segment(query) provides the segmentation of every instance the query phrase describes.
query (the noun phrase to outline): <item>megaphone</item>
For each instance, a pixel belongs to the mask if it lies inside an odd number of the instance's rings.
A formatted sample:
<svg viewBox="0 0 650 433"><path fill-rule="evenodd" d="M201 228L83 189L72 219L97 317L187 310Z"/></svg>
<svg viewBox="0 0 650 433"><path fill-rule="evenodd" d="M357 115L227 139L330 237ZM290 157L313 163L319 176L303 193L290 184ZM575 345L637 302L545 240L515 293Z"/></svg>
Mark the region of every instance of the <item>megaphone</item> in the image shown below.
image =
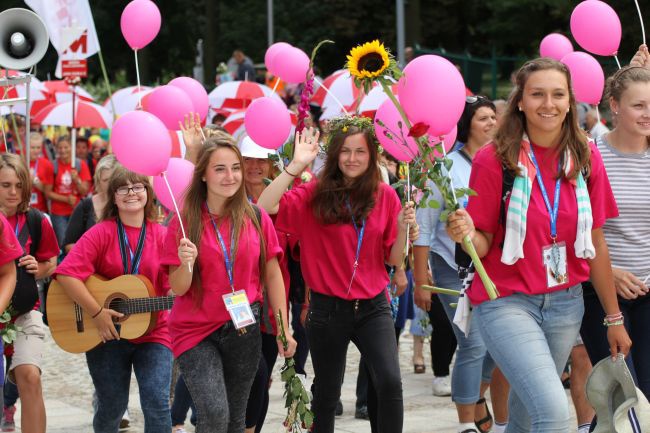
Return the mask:
<svg viewBox="0 0 650 433"><path fill-rule="evenodd" d="M21 70L26 69L38 63L46 53L49 41L48 33L45 25L37 14L29 10L21 8L11 8L0 13L0 66L9 69Z"/></svg>

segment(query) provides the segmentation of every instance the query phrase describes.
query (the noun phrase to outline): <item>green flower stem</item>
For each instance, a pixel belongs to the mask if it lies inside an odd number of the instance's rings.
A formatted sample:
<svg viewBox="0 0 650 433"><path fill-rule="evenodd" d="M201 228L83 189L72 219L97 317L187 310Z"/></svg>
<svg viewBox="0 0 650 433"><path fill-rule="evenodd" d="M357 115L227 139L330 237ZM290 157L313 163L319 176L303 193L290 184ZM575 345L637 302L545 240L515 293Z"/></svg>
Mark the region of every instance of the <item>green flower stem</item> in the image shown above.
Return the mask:
<svg viewBox="0 0 650 433"><path fill-rule="evenodd" d="M464 236L463 243L465 250L471 258L473 262L475 268L484 285L486 291L490 299L491 300L495 300L500 296L498 291L496 287L492 281L489 277L479 257L469 236Z"/></svg>
<svg viewBox="0 0 650 433"><path fill-rule="evenodd" d="M460 295L460 291L455 290L451 289L440 288L438 287L426 285L422 285L421 287L426 290L441 294L451 295L454 296L458 296Z"/></svg>

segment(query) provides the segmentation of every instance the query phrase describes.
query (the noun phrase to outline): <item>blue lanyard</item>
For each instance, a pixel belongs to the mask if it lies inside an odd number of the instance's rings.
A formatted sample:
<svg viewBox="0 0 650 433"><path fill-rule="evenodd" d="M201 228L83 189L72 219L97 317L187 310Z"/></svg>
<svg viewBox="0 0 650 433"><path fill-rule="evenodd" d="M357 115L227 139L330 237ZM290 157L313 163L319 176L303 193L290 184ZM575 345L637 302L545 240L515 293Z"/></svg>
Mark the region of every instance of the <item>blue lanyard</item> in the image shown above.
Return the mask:
<svg viewBox="0 0 650 433"><path fill-rule="evenodd" d="M355 260L354 264L355 270L358 265L358 262L364 234L365 231L366 219L362 219L362 224L360 230L352 213L351 206L348 198L347 203L347 207L351 214L353 226L358 237Z"/></svg>
<svg viewBox="0 0 650 433"><path fill-rule="evenodd" d="M19 222L18 215L16 212L15 216L16 220L15 228L14 229L16 238L18 237L19 233Z"/></svg>
<svg viewBox="0 0 650 433"><path fill-rule="evenodd" d="M223 253L225 266L229 281L231 289L234 294L234 278L233 274L234 264L234 256L230 255L227 249L223 238L218 229L213 217L212 216L208 206L208 213L215 231ZM235 242L234 237L234 225L231 224L231 242L230 246L232 251ZM207 208L207 202L206 205Z"/></svg>
<svg viewBox="0 0 650 433"><path fill-rule="evenodd" d="M146 219L143 224L139 235L135 255L129 244L125 229L120 219L118 217L117 222L120 252L123 264L124 274L138 274L145 242L146 234ZM130 256L131 269L129 270L126 254L127 248Z"/></svg>
<svg viewBox="0 0 650 433"><path fill-rule="evenodd" d="M550 218L551 230L551 238L555 241L557 234L557 218L559 209L560 195L560 190L561 178L557 178L555 188L554 203L552 208L542 179L541 172L533 151L531 146L529 155L536 169L536 177ZM560 167L558 162L558 171Z"/></svg>

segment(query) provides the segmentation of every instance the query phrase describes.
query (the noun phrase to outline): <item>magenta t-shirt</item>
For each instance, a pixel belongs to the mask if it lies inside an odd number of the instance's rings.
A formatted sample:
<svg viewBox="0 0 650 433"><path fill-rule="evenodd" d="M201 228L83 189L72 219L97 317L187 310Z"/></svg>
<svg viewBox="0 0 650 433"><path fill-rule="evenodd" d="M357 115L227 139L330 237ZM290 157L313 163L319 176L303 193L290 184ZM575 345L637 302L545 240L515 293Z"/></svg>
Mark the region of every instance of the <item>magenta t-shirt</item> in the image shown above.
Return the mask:
<svg viewBox="0 0 650 433"><path fill-rule="evenodd" d="M388 184L380 183L375 198L375 206L368 215L360 253L357 271L348 294L348 288L352 276L357 247L358 236L352 223L323 225L316 220L311 205L311 201L318 181L313 181L294 188L286 192L281 199L277 218L275 222L277 229L296 236L300 244L300 257L303 276L307 285L315 292L329 296L334 296L345 299L368 299L373 298L386 289L389 279L385 266L397 235L397 216L401 209L400 201L395 191ZM361 223L357 222L360 229Z"/></svg>
<svg viewBox="0 0 650 433"><path fill-rule="evenodd" d="M490 249L482 261L490 277L495 284L501 296L507 296L517 292L535 295L568 288L589 279L589 266L587 260L576 257L574 245L576 239L578 214L575 187L567 180L561 181L557 228L557 242L566 242L568 282L549 289L547 285L542 249L552 243L550 236L550 218L537 179L533 184L527 216L527 229L523 248L524 256L511 266L501 262L501 247L504 236L504 226L499 221L503 174L501 163L497 157L494 144L490 144L478 151L473 160L469 185L478 195L470 197L467 210L472 217L477 229L494 235ZM618 216L618 211L601 156L596 147L591 142L591 172L586 180L592 209L593 229L602 227L606 219ZM532 144L549 199L553 206L558 159L555 150L537 146ZM483 283L477 274L468 292L471 302L476 305L488 299ZM509 198L504 205L507 212Z"/></svg>
<svg viewBox="0 0 650 433"><path fill-rule="evenodd" d="M40 262L46 261L59 255L59 247L55 233L48 219L44 215L41 221L41 238L35 256L36 260ZM12 230L15 234L16 226L18 227L18 233L20 233L26 223L27 217L27 213L19 213L7 219ZM32 240L28 233L27 241L25 245L25 250L27 254L29 254Z"/></svg>
<svg viewBox="0 0 650 433"><path fill-rule="evenodd" d="M0 266L4 265L15 260L23 255L23 251L16 237L12 227L8 222L3 214L0 211Z"/></svg>
<svg viewBox="0 0 650 433"><path fill-rule="evenodd" d="M207 209L202 206L203 232L198 250L198 262L203 290L203 301L199 307L195 307L192 287L183 295L177 297L170 315L169 326L175 358L192 348L231 319L226 309L222 296L226 294L232 293L225 265L223 253ZM235 290L245 290L250 303L263 300L259 269L260 240L252 221L247 220L240 233L234 265L233 277ZM179 242L182 237L177 220L175 216L170 223L161 258L161 265L179 266L178 249ZM261 209L261 226L266 246L266 255L267 261L275 257L280 261L283 253L279 245L275 230L268 214ZM231 254L230 220L226 219L218 227L229 254Z"/></svg>
<svg viewBox="0 0 650 433"><path fill-rule="evenodd" d="M91 275L98 274L107 279L111 279L124 275L124 271L119 248L119 241L116 220L109 220L97 224L91 228L82 236L55 271L55 276L64 275L76 278L85 282ZM146 236L139 269L139 274L148 278L154 287L157 296L168 296L169 289L168 274L160 270L160 261L166 233L166 228L154 222L146 221ZM156 312L157 318L156 326L153 330L141 337L130 341L134 343L144 343L155 342L171 348L171 344L167 325L168 311ZM133 227L125 225L126 234L132 251L136 250L141 227Z"/></svg>

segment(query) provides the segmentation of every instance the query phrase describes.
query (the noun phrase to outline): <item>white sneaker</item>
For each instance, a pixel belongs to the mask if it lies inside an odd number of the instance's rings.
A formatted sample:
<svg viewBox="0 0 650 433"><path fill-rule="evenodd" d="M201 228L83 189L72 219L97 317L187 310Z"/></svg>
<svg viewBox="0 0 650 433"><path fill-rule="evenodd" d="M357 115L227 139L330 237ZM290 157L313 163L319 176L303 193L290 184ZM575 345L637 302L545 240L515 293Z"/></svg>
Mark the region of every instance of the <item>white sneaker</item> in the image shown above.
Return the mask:
<svg viewBox="0 0 650 433"><path fill-rule="evenodd" d="M178 427L173 430L173 433L189 433L182 427Z"/></svg>
<svg viewBox="0 0 650 433"><path fill-rule="evenodd" d="M451 395L451 387L450 383L449 376L445 376L443 377L434 377L433 382L433 395L442 397Z"/></svg>

